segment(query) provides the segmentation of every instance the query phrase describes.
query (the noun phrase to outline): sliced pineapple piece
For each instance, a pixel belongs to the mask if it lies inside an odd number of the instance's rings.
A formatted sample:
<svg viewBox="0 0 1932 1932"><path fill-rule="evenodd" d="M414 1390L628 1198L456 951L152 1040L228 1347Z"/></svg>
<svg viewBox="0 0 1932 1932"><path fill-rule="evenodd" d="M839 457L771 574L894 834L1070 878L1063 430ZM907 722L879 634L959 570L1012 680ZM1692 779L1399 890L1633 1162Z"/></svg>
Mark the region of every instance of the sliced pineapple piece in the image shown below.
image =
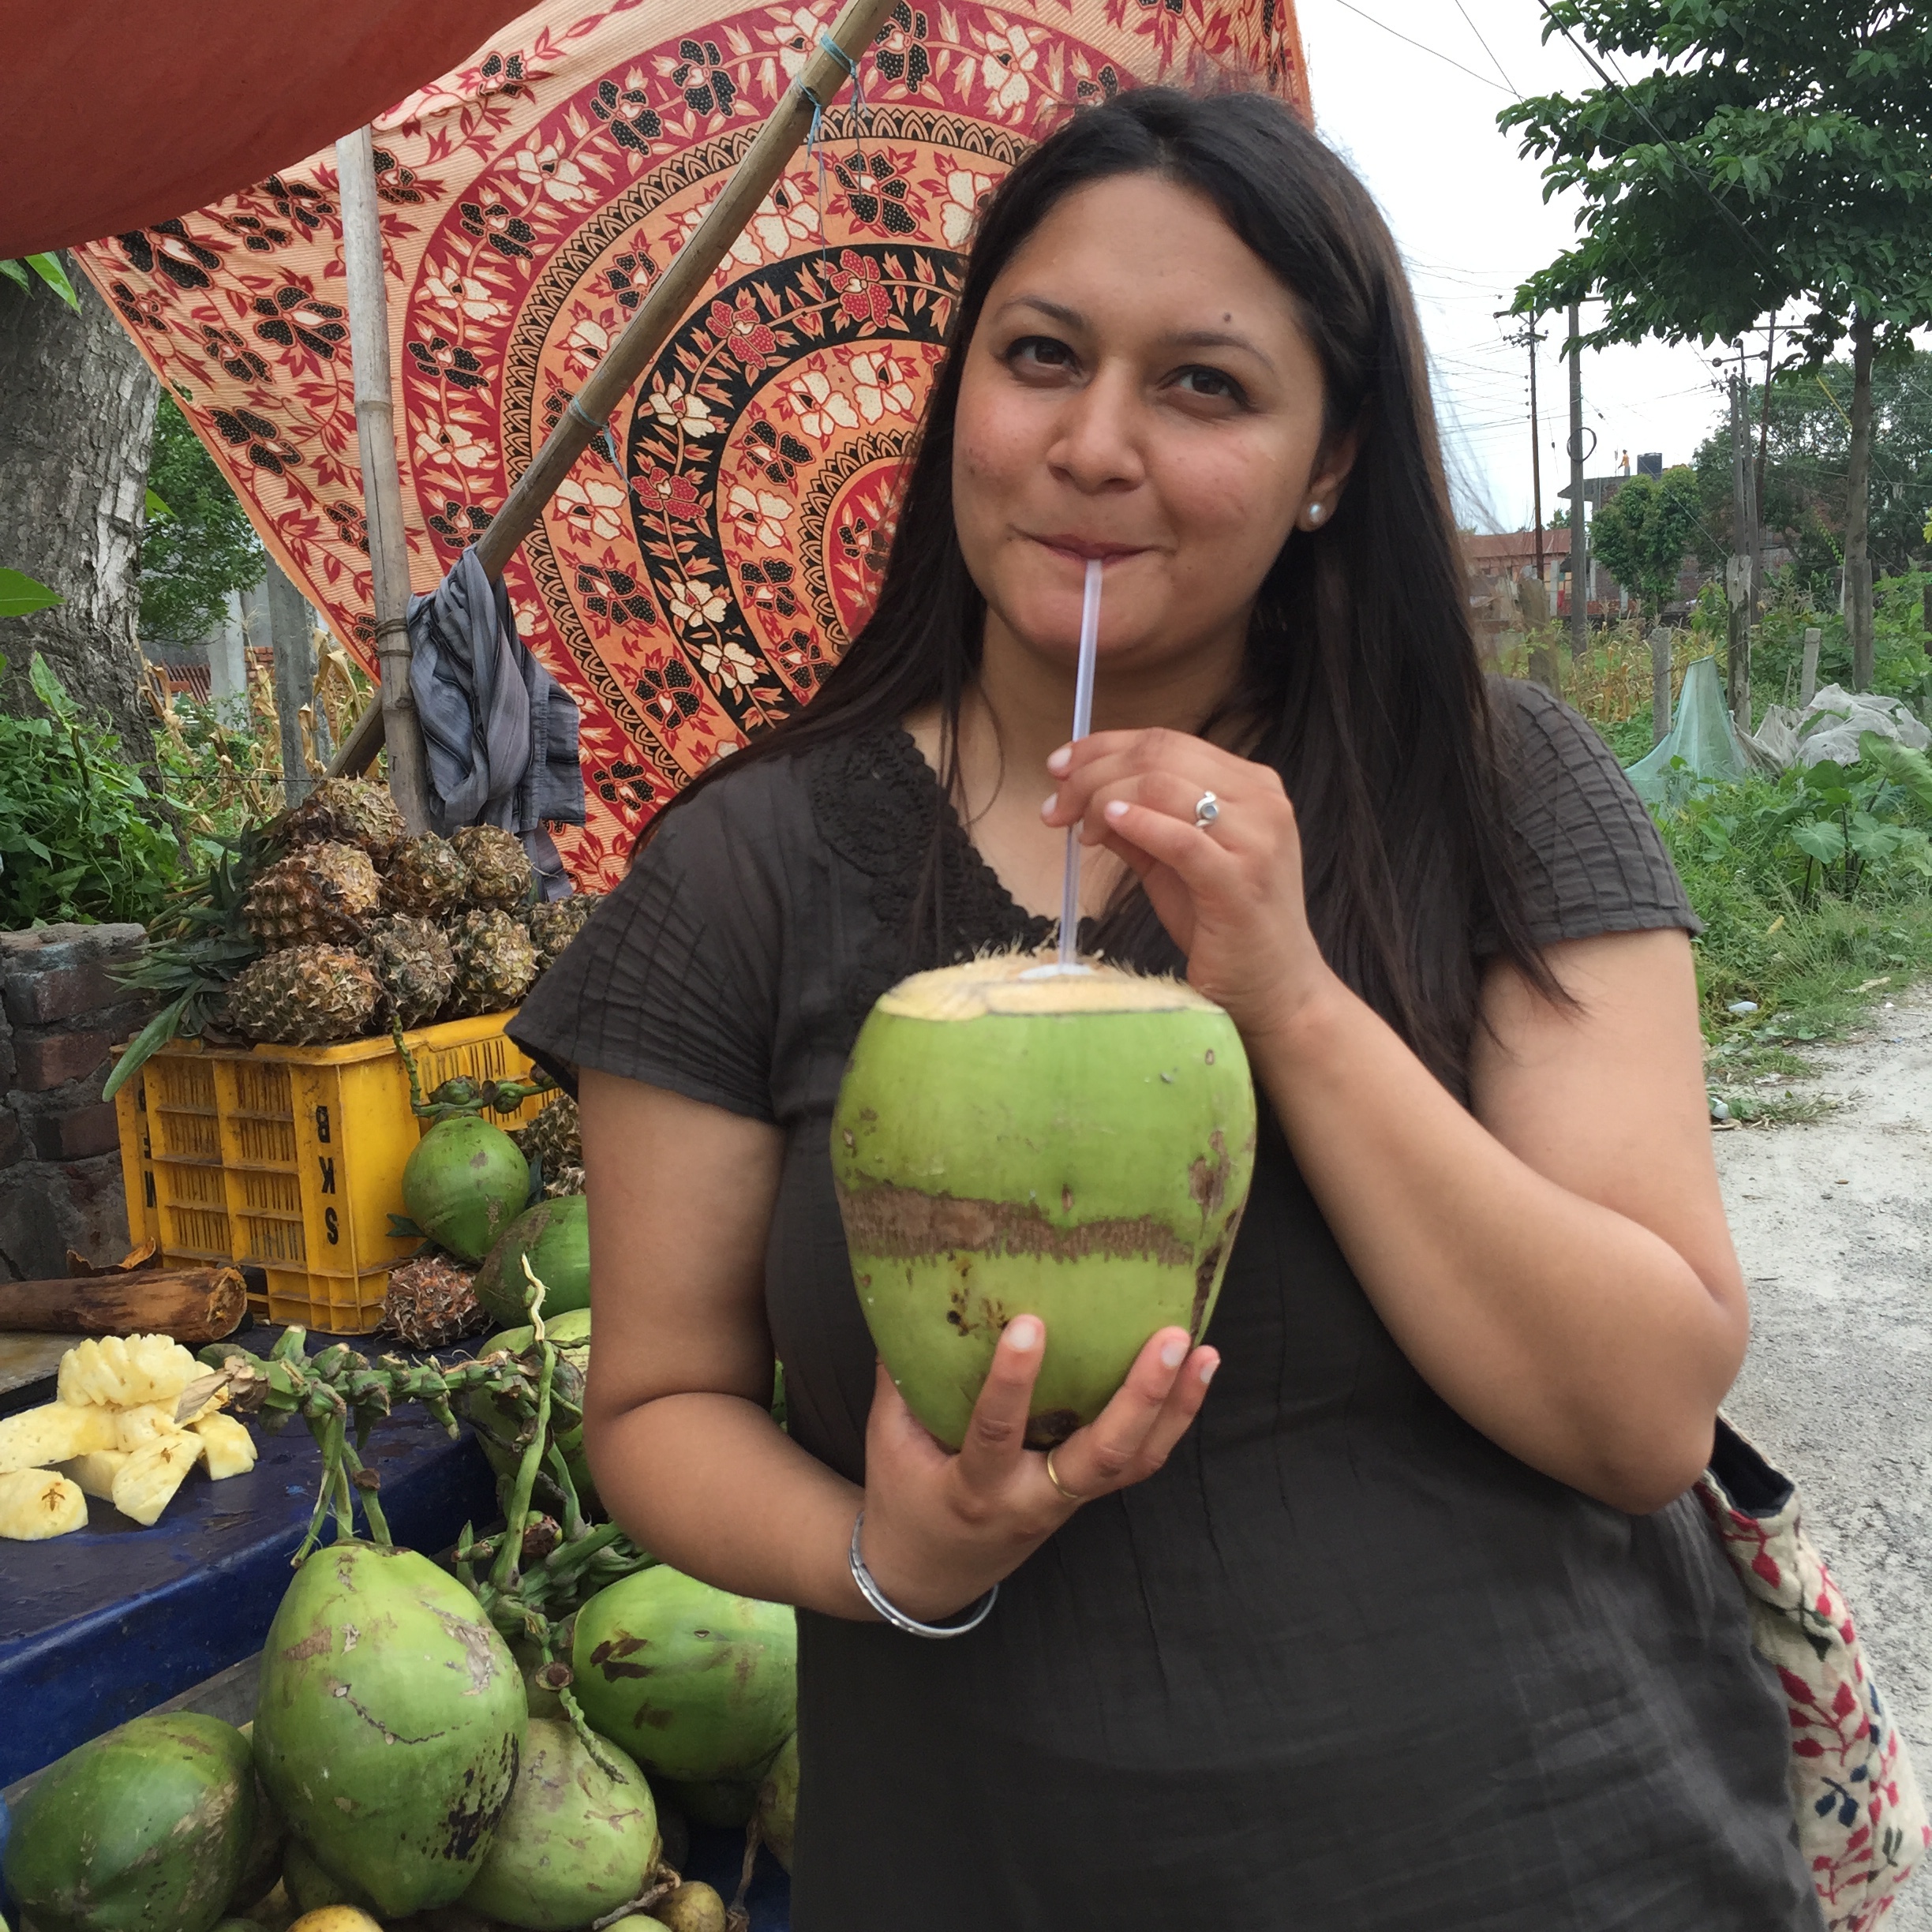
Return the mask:
<svg viewBox="0 0 1932 1932"><path fill-rule="evenodd" d="M111 1500L116 1510L145 1526L154 1524L202 1455L205 1446L201 1437L189 1429L157 1436L133 1450L111 1484Z"/></svg>
<svg viewBox="0 0 1932 1932"><path fill-rule="evenodd" d="M71 1403L130 1407L176 1398L200 1372L200 1366L188 1350L164 1335L88 1339L67 1352L60 1365L57 1387L61 1400Z"/></svg>
<svg viewBox="0 0 1932 1932"><path fill-rule="evenodd" d="M111 1502L113 1480L128 1461L130 1452L114 1448L88 1453L62 1464L60 1472L75 1482L86 1496Z"/></svg>
<svg viewBox="0 0 1932 1932"><path fill-rule="evenodd" d="M0 1537L23 1541L43 1540L84 1527L88 1518L84 1493L74 1481L52 1470L33 1468L0 1474Z"/></svg>
<svg viewBox="0 0 1932 1932"><path fill-rule="evenodd" d="M256 1446L246 1427L239 1420L215 1413L202 1416L189 1426L204 1440L205 1456L210 1479L220 1480L250 1470L258 1458Z"/></svg>
<svg viewBox="0 0 1932 1932"><path fill-rule="evenodd" d="M109 1412L114 1427L115 1440L110 1446L129 1451L137 1448L159 1436L182 1432L174 1417L174 1402L165 1400Z"/></svg>
<svg viewBox="0 0 1932 1932"><path fill-rule="evenodd" d="M0 1474L48 1467L93 1451L118 1447L115 1418L110 1412L98 1408L73 1406L57 1401L0 1420Z"/></svg>

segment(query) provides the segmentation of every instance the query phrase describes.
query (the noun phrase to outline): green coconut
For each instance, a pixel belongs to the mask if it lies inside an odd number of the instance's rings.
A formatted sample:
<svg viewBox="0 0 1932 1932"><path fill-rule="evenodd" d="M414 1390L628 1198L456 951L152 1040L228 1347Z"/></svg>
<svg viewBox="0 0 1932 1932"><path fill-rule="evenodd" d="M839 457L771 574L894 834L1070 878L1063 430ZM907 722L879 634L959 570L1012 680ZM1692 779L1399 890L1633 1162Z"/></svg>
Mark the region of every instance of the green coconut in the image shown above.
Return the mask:
<svg viewBox="0 0 1932 1932"><path fill-rule="evenodd" d="M347 1907L373 1914L373 1902L368 1894L331 1873L297 1838L289 1838L283 1850L283 1882L289 1900L297 1914L303 1915L334 1907Z"/></svg>
<svg viewBox="0 0 1932 1932"><path fill-rule="evenodd" d="M514 1794L483 1865L463 1898L465 1907L526 1932L567 1932L617 1908L638 1895L658 1853L659 1836L653 1795L642 1774L626 1753L602 1740L600 1747L616 1773L597 1762L568 1718L533 1718L528 1729Z"/></svg>
<svg viewBox="0 0 1932 1932"><path fill-rule="evenodd" d="M882 996L861 1028L841 1084L831 1132L833 1174L862 1310L881 1357L913 1413L941 1442L958 1447L1002 1330L1022 1312L1041 1316L1048 1337L1026 1439L1030 1447L1050 1447L1099 1415L1151 1334L1178 1325L1198 1341L1210 1320L1252 1175L1256 1117L1249 1067L1229 1016L1182 983L1098 966L1064 973L1009 954L913 976Z"/></svg>
<svg viewBox="0 0 1932 1932"><path fill-rule="evenodd" d="M481 1261L523 1208L530 1194L529 1163L504 1130L474 1116L460 1116L440 1121L423 1135L405 1164L401 1188L407 1214L419 1229L437 1245L470 1261ZM512 1315L522 1315L520 1301Z"/></svg>
<svg viewBox="0 0 1932 1932"><path fill-rule="evenodd" d="M138 1717L72 1750L44 1772L14 1810L3 1863L5 1884L39 1932L208 1932L222 1918L240 1882L256 1824L256 1795L248 1741L231 1725L208 1716L170 1713Z"/></svg>
<svg viewBox="0 0 1932 1932"><path fill-rule="evenodd" d="M526 1210L503 1232L476 1275L474 1287L479 1304L496 1320L510 1324L525 1320L530 1290L522 1264L525 1260L545 1287L542 1312L548 1327L552 1316L588 1308L591 1290L586 1196L579 1195L544 1200Z"/></svg>
<svg viewBox="0 0 1932 1932"><path fill-rule="evenodd" d="M262 1780L293 1831L324 1868L371 1899L377 1915L388 1918L453 1903L474 1879L512 1790L527 1716L521 1677L506 1646L461 1583L417 1552L343 1541L316 1551L301 1565L277 1611L264 1645L253 1747Z"/></svg>
<svg viewBox="0 0 1932 1932"><path fill-rule="evenodd" d="M758 1791L755 1814L760 1837L788 1873L792 1866L799 1779L799 1750L796 1731L782 1747Z"/></svg>
<svg viewBox="0 0 1932 1932"><path fill-rule="evenodd" d="M280 1876L286 1833L284 1822L257 1777L256 1780L256 1825L243 1859L242 1874L228 1901L228 1910L238 1918L256 1906L272 1891Z"/></svg>
<svg viewBox="0 0 1932 1932"><path fill-rule="evenodd" d="M593 1729L620 1743L653 1776L685 1783L758 1780L796 1723L796 1620L791 1608L728 1594L663 1564L612 1583L590 1599L578 1614L572 1646L573 1687Z"/></svg>
<svg viewBox="0 0 1932 1932"><path fill-rule="evenodd" d="M586 1515L597 1515L601 1509L585 1451L582 1406L590 1357L590 1310L571 1311L545 1324L546 1333L557 1349L558 1361L552 1377L550 1436L564 1454L580 1505ZM509 1396L479 1388L467 1394L461 1405L487 1460L500 1476L515 1477L524 1451L519 1439L524 1420ZM485 1356L504 1346L520 1355L534 1342L534 1329L526 1326L490 1338L478 1353Z"/></svg>

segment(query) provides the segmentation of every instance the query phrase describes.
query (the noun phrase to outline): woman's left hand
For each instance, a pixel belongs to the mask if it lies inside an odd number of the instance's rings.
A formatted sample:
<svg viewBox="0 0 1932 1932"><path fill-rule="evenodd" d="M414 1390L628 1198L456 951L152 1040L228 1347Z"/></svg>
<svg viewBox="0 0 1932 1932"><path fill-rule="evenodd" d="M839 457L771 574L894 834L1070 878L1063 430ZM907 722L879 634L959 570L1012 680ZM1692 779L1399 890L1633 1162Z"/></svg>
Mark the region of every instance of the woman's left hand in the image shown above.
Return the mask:
<svg viewBox="0 0 1932 1932"><path fill-rule="evenodd" d="M1245 1035L1264 1035L1286 1024L1311 998L1335 985L1307 921L1297 818L1276 771L1189 735L1159 728L1096 733L1058 751L1046 762L1059 789L1042 809L1046 824L1080 826L1083 844L1103 845L1135 871L1164 927L1187 958L1189 983L1228 1011ZM1219 812L1210 825L1196 824L1200 802L1211 792Z"/></svg>

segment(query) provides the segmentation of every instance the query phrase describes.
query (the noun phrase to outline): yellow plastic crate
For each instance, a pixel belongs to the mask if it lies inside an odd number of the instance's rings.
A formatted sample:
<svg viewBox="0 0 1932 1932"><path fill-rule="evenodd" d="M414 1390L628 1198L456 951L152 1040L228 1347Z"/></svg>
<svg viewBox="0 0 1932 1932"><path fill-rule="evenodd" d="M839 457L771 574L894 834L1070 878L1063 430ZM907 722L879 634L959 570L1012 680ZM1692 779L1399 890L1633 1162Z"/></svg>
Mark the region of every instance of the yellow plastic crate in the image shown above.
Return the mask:
<svg viewBox="0 0 1932 1932"><path fill-rule="evenodd" d="M403 1215L402 1170L428 1124L411 1112L407 1073L390 1039L305 1048L265 1045L229 1050L179 1039L159 1050L115 1098L131 1229L155 1240L169 1263L236 1262L263 1268L268 1293L251 1299L256 1313L331 1334L366 1334L380 1323L390 1270L418 1246L418 1238L392 1234L389 1219ZM530 1062L504 1035L512 1012L449 1021L405 1035L425 1093L458 1075L482 1081L529 1077ZM532 1098L513 1116L487 1116L508 1129L532 1118L544 1102Z"/></svg>

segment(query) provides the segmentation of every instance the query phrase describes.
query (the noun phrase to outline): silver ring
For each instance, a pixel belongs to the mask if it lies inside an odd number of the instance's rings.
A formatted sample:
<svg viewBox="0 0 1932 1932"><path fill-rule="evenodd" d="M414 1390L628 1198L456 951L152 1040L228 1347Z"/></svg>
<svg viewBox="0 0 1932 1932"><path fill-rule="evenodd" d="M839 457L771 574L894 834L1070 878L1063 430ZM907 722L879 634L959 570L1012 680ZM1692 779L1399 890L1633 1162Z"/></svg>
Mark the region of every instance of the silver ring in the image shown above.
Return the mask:
<svg viewBox="0 0 1932 1932"><path fill-rule="evenodd" d="M1217 822L1221 814L1221 807L1214 792L1208 791L1204 793L1196 804L1193 824L1196 829L1208 829Z"/></svg>

